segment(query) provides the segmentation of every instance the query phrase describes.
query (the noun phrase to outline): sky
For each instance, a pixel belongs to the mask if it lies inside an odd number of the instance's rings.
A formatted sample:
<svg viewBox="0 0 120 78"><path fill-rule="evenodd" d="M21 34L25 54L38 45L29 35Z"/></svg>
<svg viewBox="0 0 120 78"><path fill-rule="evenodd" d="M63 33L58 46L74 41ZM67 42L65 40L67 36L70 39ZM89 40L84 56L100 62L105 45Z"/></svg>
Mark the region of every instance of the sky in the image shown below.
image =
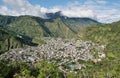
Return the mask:
<svg viewBox="0 0 120 78"><path fill-rule="evenodd" d="M110 23L115 22L120 20L120 0L0 0L0 14L3 15L10 15L14 16L27 15L38 16L43 18L47 18L45 14L48 13L54 13L58 11L61 11L61 15L67 16L70 17L78 17L82 18L84 17L91 18L98 21L102 23Z"/></svg>

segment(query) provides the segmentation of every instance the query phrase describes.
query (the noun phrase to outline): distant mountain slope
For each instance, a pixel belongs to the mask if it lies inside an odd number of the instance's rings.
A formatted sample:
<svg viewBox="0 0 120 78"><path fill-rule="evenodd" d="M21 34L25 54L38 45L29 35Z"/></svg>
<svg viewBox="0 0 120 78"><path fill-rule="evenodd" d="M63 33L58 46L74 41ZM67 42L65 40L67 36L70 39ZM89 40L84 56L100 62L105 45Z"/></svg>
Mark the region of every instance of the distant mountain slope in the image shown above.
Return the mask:
<svg viewBox="0 0 120 78"><path fill-rule="evenodd" d="M64 18L63 21L67 26L75 32L77 33L82 29L84 28L93 26L97 24L101 24L100 23L96 21L89 18Z"/></svg>
<svg viewBox="0 0 120 78"><path fill-rule="evenodd" d="M0 15L0 27L5 27L9 24L13 22L14 22L17 17L12 16L8 16Z"/></svg>
<svg viewBox="0 0 120 78"><path fill-rule="evenodd" d="M22 34L28 36L33 37L37 36L38 37L43 36L44 33L47 33L45 32L44 31L40 25L36 20L34 20L32 16L19 16L21 17L17 17L15 21L7 25L8 29L14 31L14 32Z"/></svg>
<svg viewBox="0 0 120 78"><path fill-rule="evenodd" d="M75 36L81 28L92 26L98 24L98 22L88 18L70 18L63 16L61 16L59 12L55 13L49 13L47 14L49 18L50 19L43 19L39 17L29 16L21 16L17 17L9 16L2 16L1 14L0 19L0 26L3 27L4 27L15 32L19 34L25 35L30 37L33 38L38 37L36 38L45 37L43 36L48 37L57 37L70 38Z"/></svg>
<svg viewBox="0 0 120 78"><path fill-rule="evenodd" d="M60 18L63 23L74 32L77 33L83 28L92 26L97 24L101 24L95 20L88 18L82 18L76 17L78 18L72 17L71 18L69 17L63 16L59 10L59 12L53 13L47 13L46 15L51 19L55 19Z"/></svg>

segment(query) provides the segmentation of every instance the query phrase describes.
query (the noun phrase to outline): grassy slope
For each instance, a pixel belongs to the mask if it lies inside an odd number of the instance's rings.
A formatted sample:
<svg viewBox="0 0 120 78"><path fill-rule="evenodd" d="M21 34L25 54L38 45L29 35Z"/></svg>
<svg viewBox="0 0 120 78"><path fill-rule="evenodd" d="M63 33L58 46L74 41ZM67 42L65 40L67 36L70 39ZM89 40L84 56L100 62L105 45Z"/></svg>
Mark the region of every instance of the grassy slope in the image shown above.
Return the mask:
<svg viewBox="0 0 120 78"><path fill-rule="evenodd" d="M24 45L35 46L37 46L36 42L33 42L33 39L27 36L22 35L18 34L17 33L6 29L7 28L1 28L0 26L0 53L3 52L7 51L11 49L24 47ZM45 41L42 40L40 41L39 42L39 43L43 43Z"/></svg>
<svg viewBox="0 0 120 78"><path fill-rule="evenodd" d="M110 78L114 77L115 78L119 78L120 76L119 71L120 73L119 67L120 69L120 57L119 59L120 55L120 22L117 22L115 23L103 25L99 25L92 27L87 28L83 30L79 33L79 37L85 40L90 40L94 42L96 42L102 44L106 44L106 48L104 52L106 53L107 57L104 61L95 65L93 65L93 66L86 70L89 76L91 74L95 75L95 74L99 77L97 78L104 78L108 77ZM92 72L89 72L90 71ZM95 70L95 73L94 72Z"/></svg>
<svg viewBox="0 0 120 78"><path fill-rule="evenodd" d="M15 31L17 33L18 33L31 37L35 37L35 36L39 37L43 35L43 29L39 26L39 22L38 24L34 19L31 19L33 18L29 16L23 17L25 16L20 16L22 17L18 17L14 22L9 24L8 27L8 29Z"/></svg>
<svg viewBox="0 0 120 78"><path fill-rule="evenodd" d="M1 52L8 51L10 49L23 47L23 45L22 41L21 41L14 35L12 35L12 33L4 29L1 29L0 27L0 50Z"/></svg>
<svg viewBox="0 0 120 78"><path fill-rule="evenodd" d="M81 34L85 34L82 36L82 38L87 40L91 40L98 43L103 44L107 44L107 46L106 51L110 52L119 53L120 51L120 46L119 48L120 44L120 22L117 22L115 23L103 25L99 25L85 29L83 32L80 32L80 36ZM116 55L118 55L117 53Z"/></svg>
<svg viewBox="0 0 120 78"><path fill-rule="evenodd" d="M82 29L88 27L90 27L94 25L98 24L98 22L89 18L67 18L65 19L64 17L62 21L64 22L65 26L66 25L72 30L77 33Z"/></svg>
<svg viewBox="0 0 120 78"><path fill-rule="evenodd" d="M62 22L61 18L56 18L58 19L54 19L53 22L45 22L45 26L50 30L53 36L58 37L68 38L76 36L75 35L75 33L68 27Z"/></svg>

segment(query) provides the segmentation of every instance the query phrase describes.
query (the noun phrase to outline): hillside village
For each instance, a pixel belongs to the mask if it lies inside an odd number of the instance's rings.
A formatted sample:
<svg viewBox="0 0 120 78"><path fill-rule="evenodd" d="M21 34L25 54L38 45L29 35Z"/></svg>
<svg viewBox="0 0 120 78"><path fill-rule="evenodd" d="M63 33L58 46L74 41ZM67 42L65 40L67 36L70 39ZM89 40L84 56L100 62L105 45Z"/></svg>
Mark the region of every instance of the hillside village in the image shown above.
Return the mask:
<svg viewBox="0 0 120 78"><path fill-rule="evenodd" d="M13 49L1 55L0 56L0 60L4 61L8 63L15 62L25 62L30 63L30 65L34 64L43 60L48 60L46 61L51 62L56 65L57 65L60 70L64 72L68 72L69 70L73 71L79 69L86 68L86 66L80 61L94 61L92 62L96 63L100 61L106 57L105 53L102 51L105 49L105 45L102 45L96 44L90 41L84 41L75 39L67 40L69 39L55 38L45 37L41 39L44 39L46 43L38 46L36 47L32 47L28 46L23 49L24 48Z"/></svg>

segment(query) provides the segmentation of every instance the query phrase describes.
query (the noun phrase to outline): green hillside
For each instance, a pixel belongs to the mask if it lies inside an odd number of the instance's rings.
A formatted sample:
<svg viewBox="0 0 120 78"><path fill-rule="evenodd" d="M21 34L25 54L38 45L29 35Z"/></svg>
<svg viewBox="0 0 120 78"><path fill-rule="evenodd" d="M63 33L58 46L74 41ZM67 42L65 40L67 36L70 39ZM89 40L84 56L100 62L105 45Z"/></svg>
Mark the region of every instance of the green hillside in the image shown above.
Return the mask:
<svg viewBox="0 0 120 78"><path fill-rule="evenodd" d="M2 53L2 52L10 50L10 49L23 47L23 43L19 40L13 35L9 33L10 32L3 29L0 29L0 53Z"/></svg>
<svg viewBox="0 0 120 78"><path fill-rule="evenodd" d="M100 23L92 19L88 18L81 18L69 17L63 16L61 13L61 11L54 13L47 13L46 15L51 19L55 20L59 19L61 20L57 22L61 22L64 23L65 27L66 26L75 33L77 33L83 28L92 26L97 24L101 24Z"/></svg>
<svg viewBox="0 0 120 78"><path fill-rule="evenodd" d="M63 21L65 25L66 25L72 30L77 33L82 29L88 27L90 27L97 24L101 24L96 21L89 18L64 18Z"/></svg>
<svg viewBox="0 0 120 78"><path fill-rule="evenodd" d="M107 52L111 52L115 53L116 55L119 55L117 54L116 53L119 53L120 51L120 22L114 22L116 23L101 25L97 25L93 27L90 27L85 29L80 32L79 36L82 36L80 37L86 40L91 40L98 43L103 44L107 44L107 49L106 50Z"/></svg>
<svg viewBox="0 0 120 78"><path fill-rule="evenodd" d="M15 18L17 19L13 22L7 25L7 27L8 29L20 34L27 35L25 36L33 37L37 36L38 37L43 36L44 32L45 33L43 29L41 27L39 23L33 19L32 20L32 16L21 16L17 18Z"/></svg>
<svg viewBox="0 0 120 78"><path fill-rule="evenodd" d="M0 27L0 54L3 52L7 51L11 49L24 47L25 45L34 46L38 44L33 43L31 38L28 37L23 35L16 34L15 32L11 31L8 30Z"/></svg>
<svg viewBox="0 0 120 78"><path fill-rule="evenodd" d="M46 22L45 21L45 26L49 29L52 34L53 37L57 37L68 38L76 36L75 35L75 33L68 27L63 23L61 18L57 18L52 21L54 22L48 22L50 21Z"/></svg>
<svg viewBox="0 0 120 78"><path fill-rule="evenodd" d="M15 21L16 17L12 16L6 16L0 15L0 27L5 27L9 24Z"/></svg>
<svg viewBox="0 0 120 78"><path fill-rule="evenodd" d="M60 14L54 13L56 14L51 14L51 16L49 16L49 19L43 19L39 17L29 16L21 16L17 17L9 16L2 16L1 14L0 19L0 26L3 27L7 28L9 30L16 32L18 34L20 34L28 36L34 39L34 38L47 37L56 37L71 38L75 36L81 28L92 26L98 24L98 22L91 19L85 18L68 18L67 16L67 20L65 16L60 16Z"/></svg>
<svg viewBox="0 0 120 78"><path fill-rule="evenodd" d="M120 76L119 71L120 73L119 67L120 69L120 57L119 59L120 55L120 21L118 22L112 23L112 24L96 25L97 26L87 28L83 30L79 33L78 37L83 39L84 40L90 40L97 43L101 44L105 44L106 45L106 49L103 51L105 52L107 57L100 65L98 63L98 66L95 66L92 68L88 70L94 71L93 70L97 72L95 73L101 73L101 77L99 78L103 77L103 78L106 76L103 74L109 74L109 77L112 78L112 77L115 78L119 78ZM96 68L95 70L93 69ZM98 76L100 76L99 74Z"/></svg>

